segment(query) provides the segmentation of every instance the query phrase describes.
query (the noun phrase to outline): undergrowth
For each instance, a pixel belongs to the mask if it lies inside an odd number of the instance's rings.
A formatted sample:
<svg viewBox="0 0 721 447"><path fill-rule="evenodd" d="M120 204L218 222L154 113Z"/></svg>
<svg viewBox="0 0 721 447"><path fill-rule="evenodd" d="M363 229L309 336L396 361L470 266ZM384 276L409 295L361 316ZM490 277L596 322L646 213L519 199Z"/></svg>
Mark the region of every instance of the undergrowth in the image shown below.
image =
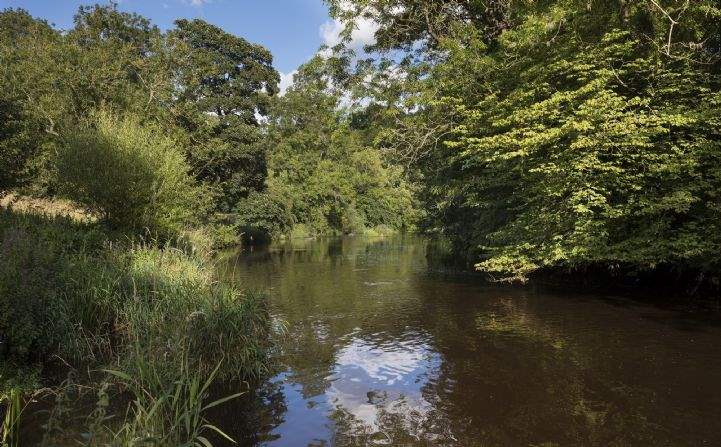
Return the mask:
<svg viewBox="0 0 721 447"><path fill-rule="evenodd" d="M152 243L111 236L95 222L76 222L66 217L49 217L0 209L0 353L0 389L3 413L10 415L48 380L46 371L56 369L105 371L82 383L82 390L92 390L98 397L93 423L80 424L87 435L90 425L107 440L104 445L132 445L152 439L155 445L205 445L203 433L208 430L217 432L202 419L208 387L215 379L239 384L262 377L267 371L267 352L270 347L270 317L264 297L218 281L206 251L179 244L159 246ZM130 403L119 414L113 413L112 423L103 420L103 403L112 390L122 390L121 395L130 396ZM5 425L2 445L12 446L10 433L17 433L17 424ZM87 437L78 441L87 445L99 445ZM32 376L38 380L20 380ZM45 428L52 433L52 423Z"/></svg>

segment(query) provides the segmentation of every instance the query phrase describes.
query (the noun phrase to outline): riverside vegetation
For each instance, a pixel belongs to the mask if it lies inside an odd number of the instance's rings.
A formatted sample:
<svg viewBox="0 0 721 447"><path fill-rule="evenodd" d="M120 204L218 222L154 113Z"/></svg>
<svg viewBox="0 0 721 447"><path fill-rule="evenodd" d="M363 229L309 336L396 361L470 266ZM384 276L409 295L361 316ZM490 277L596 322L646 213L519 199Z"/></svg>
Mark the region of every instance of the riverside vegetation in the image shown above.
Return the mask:
<svg viewBox="0 0 721 447"><path fill-rule="evenodd" d="M279 77L267 50L200 20L177 20L175 28L164 33L141 16L120 11L114 4L79 8L73 29L62 32L18 9L0 12L0 188L4 200L0 216L0 406L3 412L2 445L17 445L31 423L45 444L132 445L205 445L226 435L204 418L205 410L236 397L267 372L272 338L279 326L270 320L265 296L219 282L214 275L212 249L241 242L242 236L267 239L287 236L396 231L413 227L412 196L400 170L389 165L337 107L340 98L311 87L324 73L307 69L308 86L277 99ZM209 402L213 381L238 392ZM49 415L39 417L37 407L50 408ZM259 116L268 117L275 124L263 126Z"/></svg>
<svg viewBox="0 0 721 447"><path fill-rule="evenodd" d="M721 8L712 0L589 1L329 0L331 15L346 25L342 44L324 49L299 69L291 88L281 96L271 53L202 20L179 20L164 33L142 16L120 11L115 5L80 7L72 28L63 32L17 8L0 12L0 189L4 194L0 220L0 398L3 410L2 444L15 446L32 401L54 401L42 424L46 443L202 445L224 435L202 416L209 405L209 390L214 380L239 385L265 374L274 327L264 297L215 280L211 249L252 239L411 231L441 235L449 241L454 256L496 280L525 281L540 274L602 275L620 282L662 278L686 292L718 293L721 267ZM351 43L359 19L376 23L375 41L360 53Z"/></svg>
<svg viewBox="0 0 721 447"><path fill-rule="evenodd" d="M361 18L378 23L371 57L359 64L354 75L363 103L377 111L377 144L411 166L424 214L420 227L449 237L456 254L497 280L524 281L536 274L560 272L583 276L598 272L616 280L669 280L687 291L718 291L721 262L721 120L721 9L715 1L663 0L477 1L455 0L332 0L332 12L349 26L345 34L350 40L352 24Z"/></svg>

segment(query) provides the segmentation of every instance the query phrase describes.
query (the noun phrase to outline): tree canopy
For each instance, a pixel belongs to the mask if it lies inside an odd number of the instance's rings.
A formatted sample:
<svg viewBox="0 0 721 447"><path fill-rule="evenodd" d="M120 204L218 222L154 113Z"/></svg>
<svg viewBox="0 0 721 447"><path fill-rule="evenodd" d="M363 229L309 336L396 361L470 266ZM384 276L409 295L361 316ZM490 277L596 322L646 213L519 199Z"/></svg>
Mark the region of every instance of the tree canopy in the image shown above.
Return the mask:
<svg viewBox="0 0 721 447"><path fill-rule="evenodd" d="M345 21L349 31L361 17L377 22L376 43L366 49L380 55L370 65L377 73L387 53L402 50L410 57L393 67L408 75L386 116L394 117L380 132L376 143L399 159L407 159L421 189L419 196L428 215L423 228L447 235L472 264L498 279L524 279L538 270L599 268L628 272L667 270L715 275L721 266L719 158L721 154L719 129L721 8L713 1L564 1L532 2L501 0L492 2L389 0L329 1L337 17ZM387 98L370 91L370 102L387 103ZM365 70L360 82L368 80Z"/></svg>

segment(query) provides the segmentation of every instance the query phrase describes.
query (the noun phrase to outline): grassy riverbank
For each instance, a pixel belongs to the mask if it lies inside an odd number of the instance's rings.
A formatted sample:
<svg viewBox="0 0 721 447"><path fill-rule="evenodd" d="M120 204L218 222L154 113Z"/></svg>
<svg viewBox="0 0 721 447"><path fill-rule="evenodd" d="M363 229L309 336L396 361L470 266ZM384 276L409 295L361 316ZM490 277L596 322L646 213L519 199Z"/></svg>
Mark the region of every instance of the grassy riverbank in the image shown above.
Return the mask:
<svg viewBox="0 0 721 447"><path fill-rule="evenodd" d="M0 257L4 262L0 274L0 366L0 395L7 418L3 430L3 443L16 446L26 413L20 414L18 427L12 414L19 414L32 397L53 395L50 416L42 421L45 441L63 444L76 442L128 445L141 438L153 439L163 445L199 441L204 432L214 431L205 425L202 414L209 385L214 379L234 384L262 376L266 370L266 352L269 347L270 320L264 297L216 281L210 258L187 243L159 246L117 233L112 233L81 212L58 212L50 207L15 207L0 208Z"/></svg>

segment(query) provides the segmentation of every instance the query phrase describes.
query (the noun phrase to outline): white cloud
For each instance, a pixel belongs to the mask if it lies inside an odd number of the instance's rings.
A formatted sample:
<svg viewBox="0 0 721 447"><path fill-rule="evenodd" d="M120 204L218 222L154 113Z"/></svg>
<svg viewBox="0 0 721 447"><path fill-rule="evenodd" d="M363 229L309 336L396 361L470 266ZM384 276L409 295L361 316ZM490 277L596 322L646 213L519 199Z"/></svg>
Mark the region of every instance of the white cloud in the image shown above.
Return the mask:
<svg viewBox="0 0 721 447"><path fill-rule="evenodd" d="M364 425L374 431L380 428L381 422L379 418L382 410L402 417L413 415L423 420L430 414L431 406L425 398L422 391L429 378L426 372L435 369L440 363L439 355L433 352L427 344L412 340L397 339L393 345L381 345L355 337L337 353L335 368L331 385L326 392L327 400L335 406L348 412ZM371 401L373 395L378 396L378 401ZM405 429L411 431L415 428L409 425Z"/></svg>
<svg viewBox="0 0 721 447"><path fill-rule="evenodd" d="M279 87L281 96L285 94L287 90L293 83L293 79L294 75L298 73L298 70L294 70L288 73L280 73L280 80Z"/></svg>
<svg viewBox="0 0 721 447"><path fill-rule="evenodd" d="M375 34L380 26L373 20L365 18L358 18L355 22L348 47L356 52L356 55L361 56L364 52L364 46L376 44ZM342 36L345 26L341 21L334 19L324 22L319 28L319 34L323 45L328 47L316 53L324 57L329 57L332 53L331 48L341 43L343 39ZM294 70L288 73L280 73L280 80L279 87L281 96L285 94L288 88L293 85L293 77L299 70ZM347 97L342 103L349 105L351 100ZM212 0L192 0L195 1L214 1Z"/></svg>
<svg viewBox="0 0 721 447"><path fill-rule="evenodd" d="M319 33L322 39L323 44L330 46L334 46L340 43L341 39L340 35L343 29L343 26L341 22L337 20L331 20L333 21L328 21L322 24L319 29Z"/></svg>
<svg viewBox="0 0 721 447"><path fill-rule="evenodd" d="M354 24L354 28L351 34L351 39L349 43L349 47L355 50L362 50L365 46L375 44L375 34L379 27L375 21L365 18L357 18ZM331 47L341 43L342 39L341 35L344 29L345 25L337 19L333 19L322 24L319 30L320 35L324 44Z"/></svg>
<svg viewBox="0 0 721 447"><path fill-rule="evenodd" d="M204 5L212 2L212 0L182 0L184 3L189 4L196 7L200 7Z"/></svg>

